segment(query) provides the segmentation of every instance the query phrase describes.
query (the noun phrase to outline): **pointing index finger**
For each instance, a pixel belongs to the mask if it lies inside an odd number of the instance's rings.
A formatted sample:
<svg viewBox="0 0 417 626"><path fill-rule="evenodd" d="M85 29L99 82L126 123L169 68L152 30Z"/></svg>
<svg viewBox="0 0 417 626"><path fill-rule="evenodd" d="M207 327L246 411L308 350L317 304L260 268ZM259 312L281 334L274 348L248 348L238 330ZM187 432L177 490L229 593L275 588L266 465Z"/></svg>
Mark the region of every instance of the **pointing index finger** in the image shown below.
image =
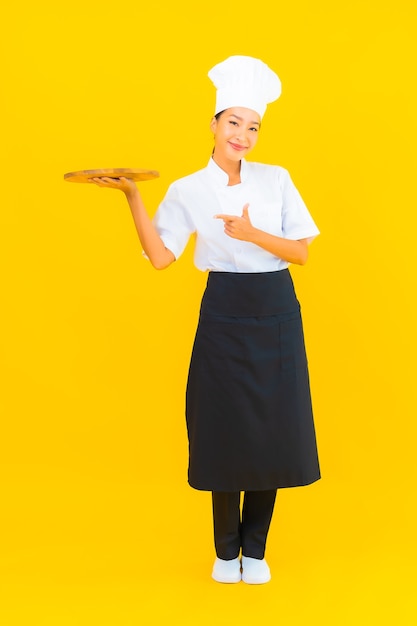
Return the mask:
<svg viewBox="0 0 417 626"><path fill-rule="evenodd" d="M236 217L235 215L219 214L217 214L212 217L215 219L221 219L225 221L230 221L237 218Z"/></svg>

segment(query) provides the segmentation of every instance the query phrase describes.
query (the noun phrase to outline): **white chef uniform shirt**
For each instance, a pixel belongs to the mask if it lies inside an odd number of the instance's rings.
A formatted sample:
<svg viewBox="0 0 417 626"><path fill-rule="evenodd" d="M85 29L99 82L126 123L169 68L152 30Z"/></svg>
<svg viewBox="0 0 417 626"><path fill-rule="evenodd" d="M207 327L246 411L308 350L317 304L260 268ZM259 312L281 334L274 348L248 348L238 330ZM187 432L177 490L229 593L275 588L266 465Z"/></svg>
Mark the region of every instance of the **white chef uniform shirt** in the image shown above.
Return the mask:
<svg viewBox="0 0 417 626"><path fill-rule="evenodd" d="M307 238L311 242L319 231L287 171L282 167L250 162L241 160L241 184L228 186L229 176L210 158L209 166L172 183L154 218L154 224L165 246L178 258L182 253L191 234L196 234L194 261L197 268L203 271L252 272L267 272L285 269L289 263L254 244L232 238L224 233L224 220L212 218L217 214L242 215L243 206L249 202L249 217L253 226L274 235L294 240Z"/></svg>

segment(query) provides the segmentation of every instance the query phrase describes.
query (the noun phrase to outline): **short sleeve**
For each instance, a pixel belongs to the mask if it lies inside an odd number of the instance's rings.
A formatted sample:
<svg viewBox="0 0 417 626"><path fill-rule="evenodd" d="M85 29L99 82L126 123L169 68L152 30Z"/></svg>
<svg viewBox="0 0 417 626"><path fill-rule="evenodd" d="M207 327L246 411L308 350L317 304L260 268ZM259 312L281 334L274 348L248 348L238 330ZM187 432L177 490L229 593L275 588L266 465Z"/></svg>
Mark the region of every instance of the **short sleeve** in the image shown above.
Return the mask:
<svg viewBox="0 0 417 626"><path fill-rule="evenodd" d="M174 182L169 188L165 197L159 207L154 217L153 222L164 244L174 255L176 259L181 255L185 248L189 238L195 229L184 202L182 201L180 191Z"/></svg>
<svg viewBox="0 0 417 626"><path fill-rule="evenodd" d="M283 236L288 239L294 240L305 239L310 243L320 232L312 218L300 194L294 184L288 172L284 169L281 180L283 205L282 206L282 222Z"/></svg>

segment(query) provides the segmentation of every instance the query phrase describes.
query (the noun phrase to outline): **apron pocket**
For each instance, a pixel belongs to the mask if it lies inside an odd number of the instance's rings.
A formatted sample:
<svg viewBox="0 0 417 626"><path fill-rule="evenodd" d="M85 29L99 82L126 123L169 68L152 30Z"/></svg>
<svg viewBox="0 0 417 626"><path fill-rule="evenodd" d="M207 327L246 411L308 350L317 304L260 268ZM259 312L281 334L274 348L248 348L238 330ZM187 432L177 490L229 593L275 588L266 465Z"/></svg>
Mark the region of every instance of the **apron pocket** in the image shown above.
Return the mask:
<svg viewBox="0 0 417 626"><path fill-rule="evenodd" d="M285 371L288 370L293 370L303 365L307 364L301 316L296 318L280 322L279 328L280 342L280 351L281 369Z"/></svg>

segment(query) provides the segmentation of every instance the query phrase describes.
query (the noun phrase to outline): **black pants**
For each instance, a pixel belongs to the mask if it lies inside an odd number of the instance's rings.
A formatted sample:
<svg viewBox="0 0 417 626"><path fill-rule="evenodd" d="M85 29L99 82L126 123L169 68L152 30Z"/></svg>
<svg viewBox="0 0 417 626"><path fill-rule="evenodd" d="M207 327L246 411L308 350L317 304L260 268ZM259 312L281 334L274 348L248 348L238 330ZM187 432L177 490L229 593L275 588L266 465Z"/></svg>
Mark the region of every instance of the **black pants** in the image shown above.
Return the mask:
<svg viewBox="0 0 417 626"><path fill-rule="evenodd" d="M241 549L244 556L260 559L264 557L266 542L276 497L276 489L266 491L245 491L241 514L240 509L240 492L212 492L213 508L214 536L216 553L219 558L226 560L231 560L238 557Z"/></svg>

